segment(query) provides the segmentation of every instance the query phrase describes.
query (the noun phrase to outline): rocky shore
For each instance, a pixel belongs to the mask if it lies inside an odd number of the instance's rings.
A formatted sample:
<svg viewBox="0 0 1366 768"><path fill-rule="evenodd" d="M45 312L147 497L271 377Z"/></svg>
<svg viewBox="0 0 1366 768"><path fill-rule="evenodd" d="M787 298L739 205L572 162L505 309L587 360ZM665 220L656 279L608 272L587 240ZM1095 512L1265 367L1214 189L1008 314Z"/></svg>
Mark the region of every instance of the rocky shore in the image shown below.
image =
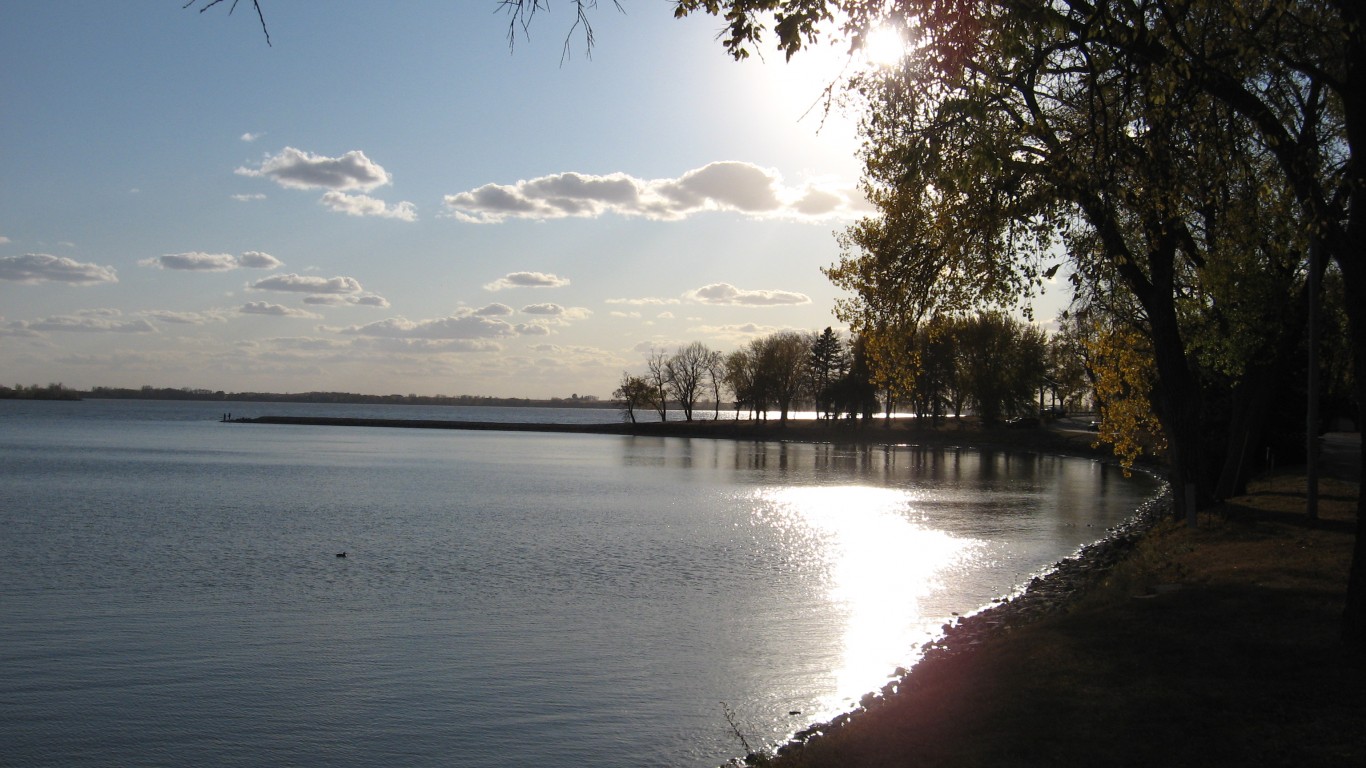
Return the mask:
<svg viewBox="0 0 1366 768"><path fill-rule="evenodd" d="M880 708L901 692L914 690L922 679L950 666L956 657L979 647L993 638L1065 608L1080 594L1096 585L1110 569L1126 557L1155 523L1171 514L1171 499L1168 491L1149 502L1124 524L1109 529L1103 539L1082 548L1075 556L1057 562L1049 572L1030 581L1019 594L1000 599L992 606L944 625L942 636L924 646L921 658L911 670L899 669L896 677L880 690L865 695L858 709L845 713L826 723L816 724L796 733L790 742L777 748L779 757L799 748L809 740L843 727L850 719ZM763 756L751 754L749 761L760 761Z"/></svg>

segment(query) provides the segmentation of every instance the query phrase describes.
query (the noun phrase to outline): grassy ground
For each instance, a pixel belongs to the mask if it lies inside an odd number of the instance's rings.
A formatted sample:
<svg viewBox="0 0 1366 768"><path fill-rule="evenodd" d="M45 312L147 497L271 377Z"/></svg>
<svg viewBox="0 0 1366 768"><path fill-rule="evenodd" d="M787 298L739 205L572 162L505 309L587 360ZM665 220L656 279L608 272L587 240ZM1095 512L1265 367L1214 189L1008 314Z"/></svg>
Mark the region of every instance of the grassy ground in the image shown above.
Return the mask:
<svg viewBox="0 0 1366 768"><path fill-rule="evenodd" d="M1336 639L1355 522L1356 483L1323 481L1319 524L1310 526L1305 514L1303 477L1281 475L1254 485L1247 494L1202 517L1198 529L1163 523L1147 535L1125 560L1067 608L994 635L962 652L916 667L895 694L774 761L782 768L828 766L1207 766L1215 765L1366 766L1366 660L1344 649Z"/></svg>

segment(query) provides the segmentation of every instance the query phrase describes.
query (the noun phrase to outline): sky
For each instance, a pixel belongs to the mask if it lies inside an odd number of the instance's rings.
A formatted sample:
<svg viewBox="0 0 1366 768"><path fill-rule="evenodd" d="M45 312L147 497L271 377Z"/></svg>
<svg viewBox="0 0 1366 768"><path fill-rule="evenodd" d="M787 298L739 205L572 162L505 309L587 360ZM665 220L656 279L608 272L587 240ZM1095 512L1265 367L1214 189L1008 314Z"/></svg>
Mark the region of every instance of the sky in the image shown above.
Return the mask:
<svg viewBox="0 0 1366 768"><path fill-rule="evenodd" d="M697 340L726 353L768 332L842 327L830 312L839 293L819 271L840 257L834 235L869 210L858 190L856 116L821 109L821 92L853 63L836 48L784 61L779 53L735 63L716 40L723 24L707 15L675 21L669 0L625 0L623 15L605 1L593 15L593 50L571 34L571 3L552 3L509 48L509 19L494 0L263 2L269 45L248 0L228 15L228 1L201 14L179 0L155 3L68 1L0 5L0 384L61 384L74 388L155 386L241 391L608 398L625 371L642 372L648 355Z"/></svg>

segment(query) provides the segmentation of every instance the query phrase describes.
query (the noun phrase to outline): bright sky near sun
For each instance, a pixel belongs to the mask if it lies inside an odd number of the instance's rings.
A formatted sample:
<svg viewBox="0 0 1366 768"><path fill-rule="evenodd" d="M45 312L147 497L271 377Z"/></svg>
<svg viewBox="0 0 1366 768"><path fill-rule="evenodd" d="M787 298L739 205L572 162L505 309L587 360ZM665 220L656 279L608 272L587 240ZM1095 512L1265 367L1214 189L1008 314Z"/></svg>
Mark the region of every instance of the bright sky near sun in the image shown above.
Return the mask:
<svg viewBox="0 0 1366 768"><path fill-rule="evenodd" d="M593 17L596 44L589 57L579 36L561 61L572 6L554 2L509 52L507 17L493 0L263 2L270 47L249 2L199 13L175 3L35 2L0 4L0 381L6 384L187 387L245 391L333 391L534 397L609 396L624 370L641 371L650 348L669 350L695 339L727 353L755 336L783 329L818 331L836 323L830 310L838 294L819 271L839 256L833 235L867 210L860 195L853 118L823 115L818 101L846 61L838 51L734 63L715 39L722 23L708 16L675 21L667 0L630 0L623 15L604 2Z"/></svg>

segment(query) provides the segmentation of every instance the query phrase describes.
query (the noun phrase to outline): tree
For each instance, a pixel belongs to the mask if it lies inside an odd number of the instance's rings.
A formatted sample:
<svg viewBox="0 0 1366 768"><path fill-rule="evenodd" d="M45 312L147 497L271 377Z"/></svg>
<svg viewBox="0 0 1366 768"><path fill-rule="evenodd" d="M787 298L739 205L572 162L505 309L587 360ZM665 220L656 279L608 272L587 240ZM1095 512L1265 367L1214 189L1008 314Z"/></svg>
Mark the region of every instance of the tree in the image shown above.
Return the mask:
<svg viewBox="0 0 1366 768"><path fill-rule="evenodd" d="M980 313L963 321L954 336L954 347L960 385L984 424L999 423L1004 417L1019 415L1030 411L1043 374L1044 342L1042 333L1037 329L1011 319L1000 313Z"/></svg>
<svg viewBox="0 0 1366 768"><path fill-rule="evenodd" d="M637 423L636 411L649 406L652 401L652 389L650 383L641 377L632 375L628 372L623 372L620 384L612 395L622 410L624 416L633 424Z"/></svg>
<svg viewBox="0 0 1366 768"><path fill-rule="evenodd" d="M667 366L667 359L663 351L652 349L647 361L648 372L645 379L649 387L649 404L657 413L661 422L666 422L669 398L669 382Z"/></svg>
<svg viewBox="0 0 1366 768"><path fill-rule="evenodd" d="M762 390L758 381L757 360L753 353L753 345L748 349L737 350L725 357L723 381L731 391L738 417L742 407L747 407L752 417L765 412L766 404Z"/></svg>
<svg viewBox="0 0 1366 768"><path fill-rule="evenodd" d="M779 408L780 424L786 425L793 403L806 393L806 372L811 340L803 334L793 331L782 331L757 340L753 346L758 372L757 380Z"/></svg>
<svg viewBox="0 0 1366 768"><path fill-rule="evenodd" d="M725 355L715 350L709 352L705 362L707 378L711 389L713 405L713 420L719 420L719 409L721 398L721 392L724 381L726 369Z"/></svg>
<svg viewBox="0 0 1366 768"><path fill-rule="evenodd" d="M664 378L668 391L678 403L684 414L685 421L693 421L693 410L706 382L706 378L712 366L715 353L700 342L693 342L678 349L675 354L663 361Z"/></svg>
<svg viewBox="0 0 1366 768"><path fill-rule="evenodd" d="M822 333L816 337L812 344L810 360L810 379L809 387L814 396L818 417L831 418L834 411L831 391L835 382L843 376L848 366L843 343L831 327L826 327Z"/></svg>

